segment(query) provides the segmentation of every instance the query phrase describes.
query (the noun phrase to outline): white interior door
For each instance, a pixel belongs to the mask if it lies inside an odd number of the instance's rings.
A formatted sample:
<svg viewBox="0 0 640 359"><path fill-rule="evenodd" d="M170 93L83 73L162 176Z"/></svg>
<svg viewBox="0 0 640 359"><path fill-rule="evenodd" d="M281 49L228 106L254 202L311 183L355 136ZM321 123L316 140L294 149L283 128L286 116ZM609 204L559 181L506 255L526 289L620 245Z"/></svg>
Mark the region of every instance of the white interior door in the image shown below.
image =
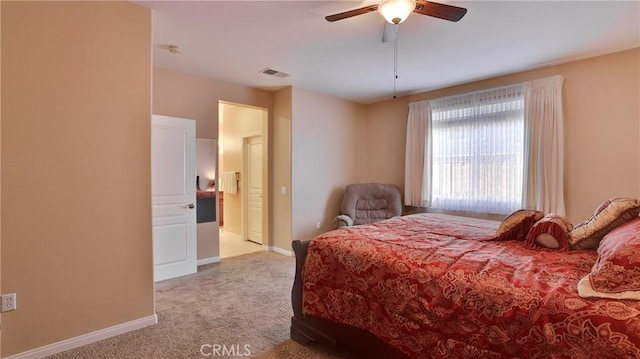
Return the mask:
<svg viewBox="0 0 640 359"><path fill-rule="evenodd" d="M153 115L152 120L152 204L154 280L158 281L194 273L197 269L196 214L195 205L196 201L195 184L196 175L195 166L195 121L164 116Z"/></svg>
<svg viewBox="0 0 640 359"><path fill-rule="evenodd" d="M247 239L257 243L262 244L262 225L263 203L262 172L263 174L262 161L262 136L247 138L245 142L245 152L246 166L247 198L246 227Z"/></svg>

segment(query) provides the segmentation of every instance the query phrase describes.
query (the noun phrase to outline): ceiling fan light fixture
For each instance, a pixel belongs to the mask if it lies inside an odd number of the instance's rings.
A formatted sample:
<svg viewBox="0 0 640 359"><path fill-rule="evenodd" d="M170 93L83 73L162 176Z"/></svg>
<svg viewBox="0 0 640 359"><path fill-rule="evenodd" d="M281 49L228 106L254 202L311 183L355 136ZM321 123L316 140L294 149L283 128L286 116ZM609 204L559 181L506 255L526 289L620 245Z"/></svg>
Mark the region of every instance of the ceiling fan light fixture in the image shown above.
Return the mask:
<svg viewBox="0 0 640 359"><path fill-rule="evenodd" d="M416 0L383 0L378 6L378 12L384 17L386 21L392 24L399 24L405 21L409 15L415 8L416 4Z"/></svg>

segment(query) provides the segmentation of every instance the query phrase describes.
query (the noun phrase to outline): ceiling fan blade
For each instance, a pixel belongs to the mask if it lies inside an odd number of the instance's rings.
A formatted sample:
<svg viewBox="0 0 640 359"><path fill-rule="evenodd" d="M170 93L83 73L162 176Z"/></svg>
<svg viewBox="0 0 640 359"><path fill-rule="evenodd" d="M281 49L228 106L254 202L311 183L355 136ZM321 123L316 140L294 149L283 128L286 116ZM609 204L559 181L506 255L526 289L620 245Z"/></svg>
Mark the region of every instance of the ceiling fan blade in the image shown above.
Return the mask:
<svg viewBox="0 0 640 359"><path fill-rule="evenodd" d="M396 28L398 25L391 24L385 21L382 36L382 43L385 43L394 41L395 37Z"/></svg>
<svg viewBox="0 0 640 359"><path fill-rule="evenodd" d="M455 6L438 3L422 0L416 0L416 7L413 12L455 22L459 21L466 13L468 9Z"/></svg>
<svg viewBox="0 0 640 359"><path fill-rule="evenodd" d="M360 15L371 12L377 10L378 6L377 4L364 7L360 8L339 13L331 15L326 16L325 19L330 22L332 22L355 16Z"/></svg>

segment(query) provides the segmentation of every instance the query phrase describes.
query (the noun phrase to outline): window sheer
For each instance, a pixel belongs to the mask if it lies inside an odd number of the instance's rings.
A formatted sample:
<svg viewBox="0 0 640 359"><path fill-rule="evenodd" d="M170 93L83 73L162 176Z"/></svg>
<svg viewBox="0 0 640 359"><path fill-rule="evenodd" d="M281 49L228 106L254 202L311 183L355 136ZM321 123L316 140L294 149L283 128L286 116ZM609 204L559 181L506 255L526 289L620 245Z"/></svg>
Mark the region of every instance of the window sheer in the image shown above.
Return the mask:
<svg viewBox="0 0 640 359"><path fill-rule="evenodd" d="M564 215L563 182L563 145L562 76L554 76L520 84L444 98L409 103L405 166L405 204L409 206L431 207L443 209L487 213L506 214L520 208L529 208Z"/></svg>
<svg viewBox="0 0 640 359"><path fill-rule="evenodd" d="M522 85L508 87L433 100L430 101L432 121L432 153L431 206L436 208L486 213L507 214L522 207L524 160L524 99Z"/></svg>

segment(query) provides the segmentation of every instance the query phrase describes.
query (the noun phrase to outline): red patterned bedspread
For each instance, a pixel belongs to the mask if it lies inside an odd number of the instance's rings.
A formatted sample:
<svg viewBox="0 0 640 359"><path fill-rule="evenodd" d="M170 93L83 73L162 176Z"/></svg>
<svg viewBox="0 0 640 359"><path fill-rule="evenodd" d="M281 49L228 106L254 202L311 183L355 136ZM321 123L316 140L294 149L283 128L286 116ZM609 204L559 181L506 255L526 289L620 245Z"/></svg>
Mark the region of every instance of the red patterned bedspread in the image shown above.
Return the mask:
<svg viewBox="0 0 640 359"><path fill-rule="evenodd" d="M303 306L304 313L365 329L392 346L415 358L640 358L640 302L604 299L598 300L580 298L577 293L577 282L589 272L596 259L596 251L547 252L525 249L520 241L492 241L498 222L434 214L419 214L328 232L311 241L304 269Z"/></svg>

